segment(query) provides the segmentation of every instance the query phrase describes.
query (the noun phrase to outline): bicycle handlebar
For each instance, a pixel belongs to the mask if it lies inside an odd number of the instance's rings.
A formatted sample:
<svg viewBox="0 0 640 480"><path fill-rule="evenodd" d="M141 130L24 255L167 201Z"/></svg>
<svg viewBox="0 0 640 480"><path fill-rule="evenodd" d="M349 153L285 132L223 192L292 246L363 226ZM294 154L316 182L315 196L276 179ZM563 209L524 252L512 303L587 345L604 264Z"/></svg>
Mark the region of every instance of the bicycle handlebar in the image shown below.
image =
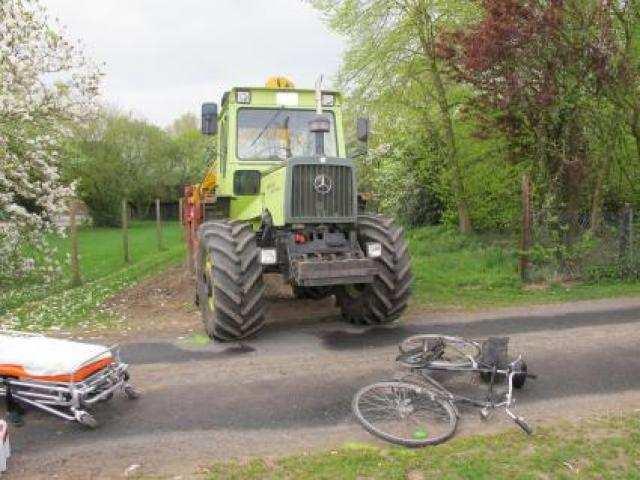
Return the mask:
<svg viewBox="0 0 640 480"><path fill-rule="evenodd" d="M515 417L517 418L514 418L514 422L524 431L529 435L533 435L533 431L532 429L523 418L519 417Z"/></svg>

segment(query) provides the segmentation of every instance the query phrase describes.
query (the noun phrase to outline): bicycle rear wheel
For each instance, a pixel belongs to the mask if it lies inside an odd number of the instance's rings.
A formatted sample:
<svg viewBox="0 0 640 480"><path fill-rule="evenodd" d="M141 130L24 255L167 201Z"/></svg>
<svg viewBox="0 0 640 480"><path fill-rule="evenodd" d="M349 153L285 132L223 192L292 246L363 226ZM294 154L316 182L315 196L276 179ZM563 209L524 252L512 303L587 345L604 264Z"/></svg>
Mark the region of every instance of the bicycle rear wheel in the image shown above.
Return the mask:
<svg viewBox="0 0 640 480"><path fill-rule="evenodd" d="M430 390L412 383L387 381L374 383L359 390L354 397L352 404L353 411L360 424L370 433L382 439L395 444L410 447L419 447L441 443L450 438L455 431L457 423L457 415L451 403Z"/></svg>
<svg viewBox="0 0 640 480"><path fill-rule="evenodd" d="M421 334L406 338L399 346L401 354L398 358L400 362L405 363L409 366L418 366L422 368L440 368L444 369L467 368L473 366L472 360L477 359L481 352L481 346L477 342L460 337L448 336L433 334Z"/></svg>

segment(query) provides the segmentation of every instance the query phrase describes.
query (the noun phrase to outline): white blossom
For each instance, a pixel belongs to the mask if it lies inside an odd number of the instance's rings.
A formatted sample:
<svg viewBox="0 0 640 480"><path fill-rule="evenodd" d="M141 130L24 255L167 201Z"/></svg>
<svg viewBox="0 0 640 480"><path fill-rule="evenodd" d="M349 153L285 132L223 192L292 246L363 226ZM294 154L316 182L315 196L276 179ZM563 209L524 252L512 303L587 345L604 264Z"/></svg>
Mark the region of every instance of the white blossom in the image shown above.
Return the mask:
<svg viewBox="0 0 640 480"><path fill-rule="evenodd" d="M42 251L46 250L46 234L56 231L55 216L64 210L66 199L73 194L73 186L62 184L58 170L62 146L74 123L85 121L96 112L96 100L101 72L86 60L78 44L69 40L63 28L51 23L44 9L37 0L0 0L0 280L23 274L38 267L32 252L26 259L26 246ZM50 265L39 265L45 271L55 271ZM51 261L51 256L40 256Z"/></svg>

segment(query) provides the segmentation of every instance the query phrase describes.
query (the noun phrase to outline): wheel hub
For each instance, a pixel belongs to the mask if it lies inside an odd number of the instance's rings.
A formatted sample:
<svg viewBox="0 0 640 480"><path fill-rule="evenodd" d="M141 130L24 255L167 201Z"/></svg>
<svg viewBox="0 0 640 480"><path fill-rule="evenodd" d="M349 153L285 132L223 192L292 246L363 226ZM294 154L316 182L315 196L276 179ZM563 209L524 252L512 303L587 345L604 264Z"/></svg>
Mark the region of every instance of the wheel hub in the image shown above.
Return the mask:
<svg viewBox="0 0 640 480"><path fill-rule="evenodd" d="M401 419L403 419L411 415L415 411L414 407L409 399L402 400L397 400L397 410L399 415Z"/></svg>

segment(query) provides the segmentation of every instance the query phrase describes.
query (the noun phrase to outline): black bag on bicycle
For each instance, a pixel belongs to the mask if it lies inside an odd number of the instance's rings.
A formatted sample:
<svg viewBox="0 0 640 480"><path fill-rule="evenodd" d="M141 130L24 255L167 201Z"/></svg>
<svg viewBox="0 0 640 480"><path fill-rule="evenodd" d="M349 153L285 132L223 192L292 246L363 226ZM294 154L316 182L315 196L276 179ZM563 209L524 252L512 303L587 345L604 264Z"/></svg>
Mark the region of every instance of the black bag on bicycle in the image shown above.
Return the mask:
<svg viewBox="0 0 640 480"><path fill-rule="evenodd" d="M481 363L481 367L492 369L506 369L509 363L508 348L509 337L490 337L483 342L479 362ZM491 380L491 372L481 372L481 378L487 382Z"/></svg>

